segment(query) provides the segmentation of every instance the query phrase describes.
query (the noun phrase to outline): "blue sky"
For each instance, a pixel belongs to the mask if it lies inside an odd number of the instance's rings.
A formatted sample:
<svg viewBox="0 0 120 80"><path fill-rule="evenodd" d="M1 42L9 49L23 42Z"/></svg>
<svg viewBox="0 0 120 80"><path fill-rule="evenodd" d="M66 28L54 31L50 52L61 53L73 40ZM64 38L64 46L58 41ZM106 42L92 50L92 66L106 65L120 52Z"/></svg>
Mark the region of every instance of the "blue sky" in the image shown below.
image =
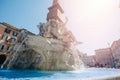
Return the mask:
<svg viewBox="0 0 120 80"><path fill-rule="evenodd" d="M79 46L79 48L81 52L91 54L89 55L94 54L94 50L97 49L101 48L108 47L107 43L113 44L112 43L112 42L118 39L120 39L120 8L118 8L118 6L119 0L61 0L62 5L65 11L65 15L67 16L69 20L67 24L67 28L73 32L78 41L83 42L83 44ZM19 28L24 28L32 32L37 34L38 32L38 30L36 26L40 23L38 22L46 22L46 18L48 11L48 6L49 8L52 4L52 0L0 0L0 22L7 22L7 23Z"/></svg>
<svg viewBox="0 0 120 80"><path fill-rule="evenodd" d="M28 30L33 32L37 34L38 32L36 25L40 23L38 22L46 22L46 18L48 11L48 7L52 4L52 0L0 0L0 22L6 22L16 27L20 28L24 28L28 29Z"/></svg>

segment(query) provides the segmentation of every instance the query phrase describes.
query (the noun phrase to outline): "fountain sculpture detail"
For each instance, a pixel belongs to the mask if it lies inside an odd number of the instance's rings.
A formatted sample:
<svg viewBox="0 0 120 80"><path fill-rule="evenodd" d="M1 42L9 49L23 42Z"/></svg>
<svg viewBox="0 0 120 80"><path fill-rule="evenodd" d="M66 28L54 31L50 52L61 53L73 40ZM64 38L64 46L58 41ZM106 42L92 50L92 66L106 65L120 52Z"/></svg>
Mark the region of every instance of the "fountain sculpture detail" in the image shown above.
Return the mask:
<svg viewBox="0 0 120 80"><path fill-rule="evenodd" d="M21 45L20 49L15 52L14 53L15 49L14 47L12 53L12 56L7 59L3 65L3 68L10 68L8 69L15 68L20 68L24 69L29 68L43 70L74 70L79 69L84 66L81 60L81 54L75 47L78 43L71 31L70 31L65 27L67 22L67 20L66 18L62 16L64 12L59 3L59 0L54 0L53 3L53 5L49 8L49 12L47 18L47 23L41 23L37 26L39 30L39 35L30 35L28 34L24 42L25 43ZM15 44L18 45L20 44Z"/></svg>

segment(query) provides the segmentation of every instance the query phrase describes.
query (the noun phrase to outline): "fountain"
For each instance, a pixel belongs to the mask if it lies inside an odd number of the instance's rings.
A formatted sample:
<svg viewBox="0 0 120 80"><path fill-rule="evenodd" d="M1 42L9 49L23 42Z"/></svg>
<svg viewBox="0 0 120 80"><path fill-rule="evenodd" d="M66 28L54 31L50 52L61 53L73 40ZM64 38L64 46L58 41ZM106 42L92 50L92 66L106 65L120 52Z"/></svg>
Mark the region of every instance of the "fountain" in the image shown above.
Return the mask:
<svg viewBox="0 0 120 80"><path fill-rule="evenodd" d="M5 68L11 69L11 68L15 69L18 68L27 69L29 68L43 70L76 70L84 67L83 63L81 59L81 53L77 50L75 46L79 44L79 43L75 38L71 31L67 30L67 28L65 27L68 20L63 15L64 12L60 4L59 0L54 0L53 3L53 5L49 8L49 12L47 16L47 22L45 23L41 23L37 26L39 30L39 35L31 35L27 34L26 38L22 42L21 44L17 43L16 44L15 46L18 45L20 46L16 49L15 47L13 50L11 54L12 54L5 62L2 66ZM27 47L27 48L25 47L26 45ZM24 46L23 44L24 42Z"/></svg>
<svg viewBox="0 0 120 80"><path fill-rule="evenodd" d="M53 2L53 6L49 8L49 12L47 18L47 22L45 23L41 23L37 26L39 30L39 34L37 35L27 35L22 44L18 44L18 43L15 45L19 45L18 49L14 48L11 54L12 54L5 62L2 66L5 70L4 69L0 70L0 79L9 80L7 79L11 80L15 79L20 80L28 79L29 80L119 80L119 70L117 69L105 69L87 68L85 69L84 65L81 59L81 53L76 49L78 48L74 47L80 43L76 40L71 31L67 30L67 29L65 26L67 22L67 18L63 17L62 15L64 12L62 8L60 7L59 0L54 0ZM31 70L25 70L27 69L33 69ZM36 69L38 70L40 71L36 71ZM22 69L24 70L19 70L20 69ZM7 70L5 69L9 69L9 70ZM14 69L14 70L10 70L12 69Z"/></svg>
<svg viewBox="0 0 120 80"><path fill-rule="evenodd" d="M44 33L42 32L41 34L37 35L30 35L28 34L26 38L22 42L22 44L15 44L20 46L16 49L13 49L13 50L11 54L13 55L8 58L3 65L4 68L13 69L19 68L20 69L31 69L48 70L56 70L54 71L63 70L76 70L84 67L83 62L81 60L81 56L80 58L81 53L75 48L75 46L77 43L77 42L71 32L66 29L63 25L63 23L60 23L55 20L49 20L47 23L41 24L39 28L44 28ZM24 46L23 44L24 42ZM27 49L26 47L27 45Z"/></svg>

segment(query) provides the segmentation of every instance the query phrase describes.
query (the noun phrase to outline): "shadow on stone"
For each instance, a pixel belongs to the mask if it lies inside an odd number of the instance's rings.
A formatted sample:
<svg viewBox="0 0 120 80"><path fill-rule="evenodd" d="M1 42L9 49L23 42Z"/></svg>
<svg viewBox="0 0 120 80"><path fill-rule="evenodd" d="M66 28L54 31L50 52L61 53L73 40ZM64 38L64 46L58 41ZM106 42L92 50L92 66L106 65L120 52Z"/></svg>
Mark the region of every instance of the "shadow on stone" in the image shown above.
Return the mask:
<svg viewBox="0 0 120 80"><path fill-rule="evenodd" d="M0 56L0 65L2 65L6 59L6 55L2 54Z"/></svg>

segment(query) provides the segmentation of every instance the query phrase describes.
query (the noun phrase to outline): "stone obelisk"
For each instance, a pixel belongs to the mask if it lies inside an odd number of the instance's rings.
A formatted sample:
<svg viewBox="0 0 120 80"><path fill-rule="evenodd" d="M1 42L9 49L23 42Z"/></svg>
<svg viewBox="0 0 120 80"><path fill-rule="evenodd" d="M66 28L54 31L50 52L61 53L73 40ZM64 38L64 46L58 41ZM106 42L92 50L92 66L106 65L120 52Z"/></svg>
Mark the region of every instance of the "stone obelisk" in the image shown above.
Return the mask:
<svg viewBox="0 0 120 80"><path fill-rule="evenodd" d="M47 16L47 21L49 21L51 19L58 20L56 21L63 22L63 24L66 20L63 14L64 14L64 11L62 7L61 8L61 4L59 0L53 0L53 2L52 6L48 8L49 12Z"/></svg>

